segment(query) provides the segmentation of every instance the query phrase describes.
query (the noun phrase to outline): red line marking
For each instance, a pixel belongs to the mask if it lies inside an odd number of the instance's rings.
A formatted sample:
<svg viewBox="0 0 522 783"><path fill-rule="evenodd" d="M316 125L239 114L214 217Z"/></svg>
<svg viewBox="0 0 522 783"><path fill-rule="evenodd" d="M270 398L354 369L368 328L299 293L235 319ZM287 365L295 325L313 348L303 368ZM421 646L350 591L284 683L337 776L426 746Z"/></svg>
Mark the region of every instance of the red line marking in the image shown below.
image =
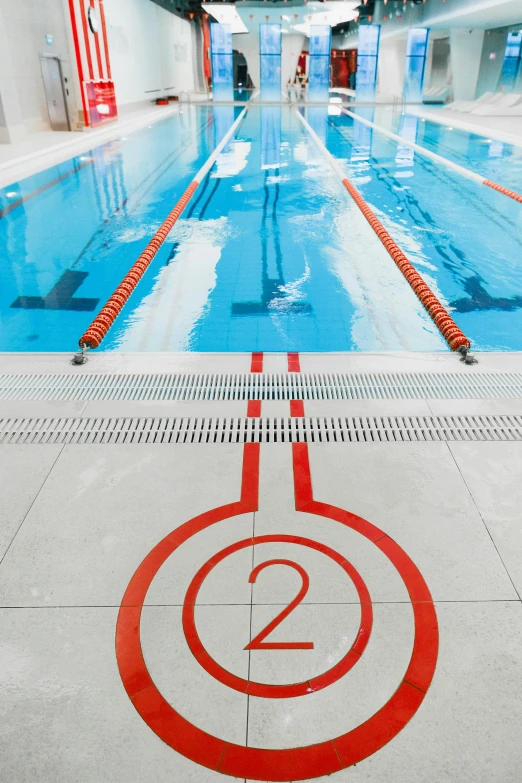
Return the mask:
<svg viewBox="0 0 522 783"><path fill-rule="evenodd" d="M95 42L97 61L99 73L99 79L102 80L104 79L100 45L99 42L99 36L96 32L95 34L93 34ZM90 0L90 7L95 10L95 4L94 0Z"/></svg>
<svg viewBox="0 0 522 783"><path fill-rule="evenodd" d="M152 680L145 664L140 639L140 616L149 586L163 563L188 538L218 521L258 509L259 444L244 445L241 500L204 513L183 524L160 542L146 557L135 572L125 592L118 616L116 635L116 655L123 684L138 713L164 742L198 764L239 778L272 781L292 781L327 775L357 763L380 749L400 732L417 711L424 698L435 671L438 647L438 625L432 599L423 577L406 553L382 531L357 515L313 499L307 443L292 444L296 509L336 520L350 527L377 544L400 574L407 588L413 608L415 632L412 654L405 677L387 703L364 723L336 738L309 746L285 749L260 749L229 743L206 733L181 716L161 695ZM255 539L246 539L246 545L252 545Z"/></svg>
<svg viewBox="0 0 522 783"><path fill-rule="evenodd" d="M93 161L89 161L77 166L68 172L38 188L30 193L12 202L2 209L0 211L0 219L4 218L4 217L18 207L39 195L50 188L90 165L92 165Z"/></svg>
<svg viewBox="0 0 522 783"><path fill-rule="evenodd" d="M107 30L105 14L104 9L104 4L103 0L99 0L100 17L101 21L103 37L104 45L105 57L107 72L108 79L112 80L111 68L110 61Z"/></svg>
<svg viewBox="0 0 522 783"><path fill-rule="evenodd" d="M249 583L255 583L258 575L261 570L272 565L285 565L295 569L301 575L302 581L301 587L296 597L243 649L247 650L272 649L314 649L314 642L264 642L264 640L303 600L307 593L309 588L309 577L305 569L299 564L289 560L279 559L273 559L262 563L255 567L251 573L249 579Z"/></svg>
<svg viewBox="0 0 522 783"><path fill-rule="evenodd" d="M77 24L74 4L75 0L69 0L69 6L76 59L81 92L82 104L84 116L84 122L86 126L90 126L90 116L87 107L87 103L85 98L84 79L83 66L79 41Z"/></svg>
<svg viewBox="0 0 522 783"><path fill-rule="evenodd" d="M370 595L361 576L345 557L324 544L300 536L276 534L244 539L229 546L217 553L202 566L192 580L185 596L182 617L184 632L191 651L202 667L212 676L229 687L240 692L264 698L286 698L302 696L323 689L342 677L357 663L369 640L373 622L373 614ZM202 584L214 567L232 554L242 549L269 543L287 543L305 546L317 551L329 557L343 569L356 588L361 606L361 617L359 627L352 645L343 658L329 670L303 682L280 685L272 685L244 679L233 674L219 665L209 654L204 647L197 632L195 621L195 609L198 594ZM279 615L270 625L266 635L284 618ZM286 616L295 607L291 605L284 610ZM299 595L297 600L302 600L303 596ZM292 560L283 562L291 564Z"/></svg>
<svg viewBox="0 0 522 783"><path fill-rule="evenodd" d="M247 404L247 418L257 418L261 416L261 400L250 400Z"/></svg>
<svg viewBox="0 0 522 783"><path fill-rule="evenodd" d="M522 195L516 192L506 188L492 181L488 180L484 180L483 184L489 187L494 189L520 203L522 203Z"/></svg>
<svg viewBox="0 0 522 783"><path fill-rule="evenodd" d="M251 360L251 367L250 372L254 373L258 373L263 372L263 352L253 352Z"/></svg>
<svg viewBox="0 0 522 783"><path fill-rule="evenodd" d="M89 35L87 19L85 9L85 0L80 0L80 7L84 40L86 51L87 61L89 73L90 80L93 81L94 77L93 67L91 54L90 47Z"/></svg>
<svg viewBox="0 0 522 783"><path fill-rule="evenodd" d="M300 372L300 363L299 354L296 352L289 352L288 355L288 372Z"/></svg>
<svg viewBox="0 0 522 783"><path fill-rule="evenodd" d="M304 417L305 413L304 412L304 402L301 400L290 400L290 413L291 417Z"/></svg>

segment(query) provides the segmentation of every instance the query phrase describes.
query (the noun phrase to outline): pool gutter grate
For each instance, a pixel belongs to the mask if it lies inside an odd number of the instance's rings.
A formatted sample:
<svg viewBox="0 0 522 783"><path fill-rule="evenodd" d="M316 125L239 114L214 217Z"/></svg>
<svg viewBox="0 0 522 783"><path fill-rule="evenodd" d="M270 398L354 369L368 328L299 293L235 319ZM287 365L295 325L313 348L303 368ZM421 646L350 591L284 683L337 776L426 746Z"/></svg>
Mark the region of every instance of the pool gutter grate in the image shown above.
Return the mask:
<svg viewBox="0 0 522 783"><path fill-rule="evenodd" d="M383 442L470 441L522 441L522 416L487 416L408 416L326 417L292 418L288 417L246 418L131 418L4 419L0 421L0 444L155 444L272 443Z"/></svg>
<svg viewBox="0 0 522 783"><path fill-rule="evenodd" d="M108 374L86 373L80 374L0 375L0 399L13 400L80 401L85 400L157 401L194 401L275 400L432 399L481 399L522 397L522 373L489 372L469 372L465 374L451 373L334 373L330 374L308 373L152 374Z"/></svg>

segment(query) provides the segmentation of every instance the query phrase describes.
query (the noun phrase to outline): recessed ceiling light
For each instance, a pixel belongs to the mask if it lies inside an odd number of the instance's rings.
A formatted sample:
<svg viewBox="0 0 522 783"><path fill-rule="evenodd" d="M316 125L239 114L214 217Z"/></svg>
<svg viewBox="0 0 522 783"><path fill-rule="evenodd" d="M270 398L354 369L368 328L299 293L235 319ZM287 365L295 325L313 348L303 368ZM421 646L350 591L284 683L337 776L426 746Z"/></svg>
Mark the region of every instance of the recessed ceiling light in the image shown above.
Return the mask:
<svg viewBox="0 0 522 783"><path fill-rule="evenodd" d="M13 198L17 196L19 194L16 192L11 191L13 192L8 192L6 195L7 198Z"/></svg>

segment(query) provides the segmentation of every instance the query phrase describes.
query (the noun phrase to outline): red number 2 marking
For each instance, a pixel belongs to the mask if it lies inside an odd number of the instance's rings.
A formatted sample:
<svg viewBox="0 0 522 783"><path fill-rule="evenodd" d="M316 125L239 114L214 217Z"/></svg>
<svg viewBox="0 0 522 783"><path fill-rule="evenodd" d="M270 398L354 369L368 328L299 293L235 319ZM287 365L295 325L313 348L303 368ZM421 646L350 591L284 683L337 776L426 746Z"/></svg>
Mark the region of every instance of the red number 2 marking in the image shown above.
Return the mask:
<svg viewBox="0 0 522 783"><path fill-rule="evenodd" d="M302 566L290 560L278 559L274 559L262 563L255 567L251 573L249 579L250 583L254 584L260 571L269 566L274 565L285 565L294 569L301 575L302 581L302 585L296 597L244 648L245 650L274 649L314 649L314 642L264 642L264 640L295 608L304 599L309 587L309 578L307 573Z"/></svg>

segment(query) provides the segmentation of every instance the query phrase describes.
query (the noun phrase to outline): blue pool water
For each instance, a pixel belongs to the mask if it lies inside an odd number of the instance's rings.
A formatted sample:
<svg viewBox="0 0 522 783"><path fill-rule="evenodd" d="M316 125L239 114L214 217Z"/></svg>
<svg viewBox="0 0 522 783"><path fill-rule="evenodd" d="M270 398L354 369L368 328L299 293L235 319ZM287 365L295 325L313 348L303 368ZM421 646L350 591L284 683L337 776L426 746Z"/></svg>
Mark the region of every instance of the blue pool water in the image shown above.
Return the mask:
<svg viewBox="0 0 522 783"><path fill-rule="evenodd" d="M230 143L196 193L101 346L106 350L155 351L223 351L446 350L446 344L290 106L252 106ZM0 190L0 250L2 259L0 301L0 351L70 351L242 109L234 106L191 106L156 124ZM440 167L349 118L320 106L305 110L309 122L454 317L478 350L522 350L522 205ZM505 147L495 153L485 139L406 117L401 131L424 145L507 186L520 190L520 149Z"/></svg>

